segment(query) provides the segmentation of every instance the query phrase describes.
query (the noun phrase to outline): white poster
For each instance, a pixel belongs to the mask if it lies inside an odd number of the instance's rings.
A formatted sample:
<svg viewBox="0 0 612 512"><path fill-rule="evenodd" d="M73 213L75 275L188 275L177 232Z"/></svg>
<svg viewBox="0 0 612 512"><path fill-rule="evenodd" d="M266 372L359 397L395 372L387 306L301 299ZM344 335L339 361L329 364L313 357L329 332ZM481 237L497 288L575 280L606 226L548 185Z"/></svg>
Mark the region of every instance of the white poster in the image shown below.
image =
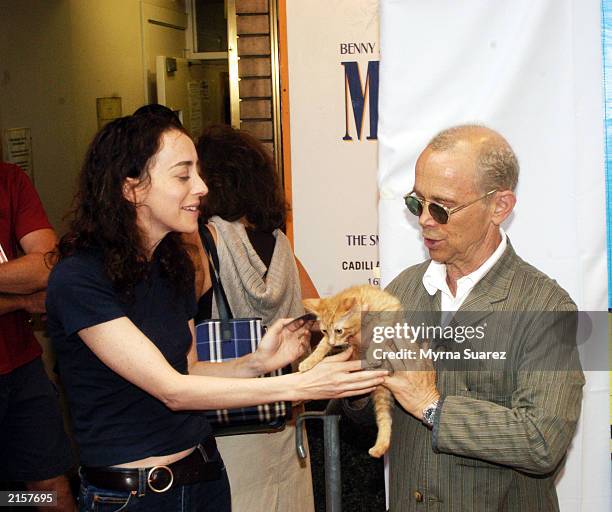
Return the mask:
<svg viewBox="0 0 612 512"><path fill-rule="evenodd" d="M330 295L350 285L367 283L378 284L377 189L376 185L377 165L378 85L379 49L378 36L378 0L308 0L286 0L287 16L291 140L292 183L295 253L305 266L322 296Z"/></svg>
<svg viewBox="0 0 612 512"><path fill-rule="evenodd" d="M476 0L423 2L419 0L381 0L381 53L379 147L379 217L382 281L384 286L405 267L427 258L415 219L407 213L402 198L413 186L415 160L429 139L440 130L460 123L481 122L501 132L515 149L521 166L516 207L505 227L519 256L560 282L583 311L603 311L607 310L603 125L600 2L596 0L515 0L511 2ZM562 511L610 511L610 481L608 375L605 371L589 371L584 392L582 418L557 488Z"/></svg>
<svg viewBox="0 0 612 512"><path fill-rule="evenodd" d="M31 128L11 128L4 130L3 137L3 149L4 159L8 162L18 165L23 170L33 179L33 162L32 153Z"/></svg>

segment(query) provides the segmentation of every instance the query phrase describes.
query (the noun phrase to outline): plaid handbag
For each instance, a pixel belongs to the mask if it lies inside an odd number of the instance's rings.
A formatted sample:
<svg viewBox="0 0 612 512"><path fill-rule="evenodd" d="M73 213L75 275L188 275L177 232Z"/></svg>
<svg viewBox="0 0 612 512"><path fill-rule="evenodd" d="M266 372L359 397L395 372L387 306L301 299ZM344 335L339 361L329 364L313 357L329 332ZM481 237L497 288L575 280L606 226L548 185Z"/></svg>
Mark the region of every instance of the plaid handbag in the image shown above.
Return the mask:
<svg viewBox="0 0 612 512"><path fill-rule="evenodd" d="M255 351L265 331L260 318L246 318L234 319L219 276L219 261L213 237L206 226L200 225L200 235L209 259L213 292L220 318L202 321L196 325L196 343L198 359L202 361L221 362L241 357ZM204 411L213 428L215 435L227 435L245 433L270 432L282 430L291 414L291 402L277 402L268 404L232 409L223 409ZM278 376L291 372L291 365L260 377Z"/></svg>

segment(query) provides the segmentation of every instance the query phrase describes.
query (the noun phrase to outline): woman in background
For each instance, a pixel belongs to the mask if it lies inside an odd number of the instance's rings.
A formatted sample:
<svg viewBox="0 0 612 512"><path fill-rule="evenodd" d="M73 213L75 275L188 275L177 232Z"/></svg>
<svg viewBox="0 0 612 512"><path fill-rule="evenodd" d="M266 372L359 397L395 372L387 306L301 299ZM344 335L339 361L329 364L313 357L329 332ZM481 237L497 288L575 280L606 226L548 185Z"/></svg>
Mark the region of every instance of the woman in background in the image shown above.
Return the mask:
<svg viewBox="0 0 612 512"><path fill-rule="evenodd" d="M202 203L202 221L208 221L208 228L214 237L219 258L220 276L234 317L261 317L264 325L270 325L279 318L301 316L304 312L301 299L318 295L306 272L296 260L289 242L282 230L285 225L287 208L270 152L260 142L248 133L225 126L214 126L205 130L196 144L203 177L209 190ZM235 512L312 512L314 508L311 474L309 461L300 461L295 451L295 422L293 418L281 432L225 436L218 439L219 449L227 467L232 489L232 504ZM206 280L199 305L202 318L218 317L210 286ZM208 261L202 253L202 265L208 270Z"/></svg>
<svg viewBox="0 0 612 512"><path fill-rule="evenodd" d="M238 407L264 402L348 395L366 392L382 382L381 372L356 372L358 362L348 362L342 356L319 371L260 379L254 377L283 366L301 356L308 337L305 328L285 329L286 319L271 326L255 353L226 363L198 363L195 350L193 318L197 311L194 287L194 266L179 234L197 231L200 200L208 192L198 173L198 159L193 143L179 123L165 116L144 113L113 120L95 136L82 167L71 228L59 244L59 262L52 271L47 292L48 329L57 355L60 376L66 390L80 454L81 487L79 501L80 510L173 511L229 512L231 506L227 476L208 423L199 410Z"/></svg>

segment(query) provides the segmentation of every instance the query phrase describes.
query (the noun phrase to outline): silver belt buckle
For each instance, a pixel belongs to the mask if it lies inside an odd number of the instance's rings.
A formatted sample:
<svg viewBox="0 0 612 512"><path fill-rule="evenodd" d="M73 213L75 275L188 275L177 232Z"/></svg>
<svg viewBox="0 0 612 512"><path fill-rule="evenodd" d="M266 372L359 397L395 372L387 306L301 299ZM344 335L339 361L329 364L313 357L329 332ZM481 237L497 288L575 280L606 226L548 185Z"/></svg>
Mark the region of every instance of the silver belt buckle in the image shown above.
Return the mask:
<svg viewBox="0 0 612 512"><path fill-rule="evenodd" d="M172 470L168 466L164 465L159 465L151 468L148 473L147 478L147 484L150 489L154 492L158 493L162 493L168 490L172 485L174 480L174 476ZM152 484L151 479L154 471L159 469L163 469L167 471L170 476L170 480L166 487L159 489L155 488Z"/></svg>

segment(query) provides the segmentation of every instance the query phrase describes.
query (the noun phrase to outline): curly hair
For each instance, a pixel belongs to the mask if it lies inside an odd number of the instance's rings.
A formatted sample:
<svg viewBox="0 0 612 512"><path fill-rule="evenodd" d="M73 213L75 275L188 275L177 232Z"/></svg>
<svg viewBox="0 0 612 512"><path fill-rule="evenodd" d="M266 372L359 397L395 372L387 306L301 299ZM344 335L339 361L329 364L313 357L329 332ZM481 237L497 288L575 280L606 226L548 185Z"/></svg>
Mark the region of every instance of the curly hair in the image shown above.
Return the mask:
<svg viewBox="0 0 612 512"><path fill-rule="evenodd" d="M124 186L126 178L135 178L146 184L150 179L149 170L159 149L163 134L170 130L186 133L183 127L165 116L140 114L116 119L101 129L90 144L81 171L68 233L61 238L58 249L60 260L80 250L93 249L102 253L106 272L116 291L127 299L133 298L134 287L148 275L151 266L146 253L143 235L137 225L136 205L124 197ZM155 253L161 265L162 274L168 277L177 291L187 290L193 284L194 274L193 264L178 233L168 233L156 248Z"/></svg>
<svg viewBox="0 0 612 512"><path fill-rule="evenodd" d="M203 178L208 188L208 194L202 200L201 212L204 220L216 215L228 221L235 221L244 217L256 231L271 232L276 228L284 229L287 209L279 179L276 173L272 156L262 143L247 132L224 125L216 125L205 129L197 142L196 146Z"/></svg>

